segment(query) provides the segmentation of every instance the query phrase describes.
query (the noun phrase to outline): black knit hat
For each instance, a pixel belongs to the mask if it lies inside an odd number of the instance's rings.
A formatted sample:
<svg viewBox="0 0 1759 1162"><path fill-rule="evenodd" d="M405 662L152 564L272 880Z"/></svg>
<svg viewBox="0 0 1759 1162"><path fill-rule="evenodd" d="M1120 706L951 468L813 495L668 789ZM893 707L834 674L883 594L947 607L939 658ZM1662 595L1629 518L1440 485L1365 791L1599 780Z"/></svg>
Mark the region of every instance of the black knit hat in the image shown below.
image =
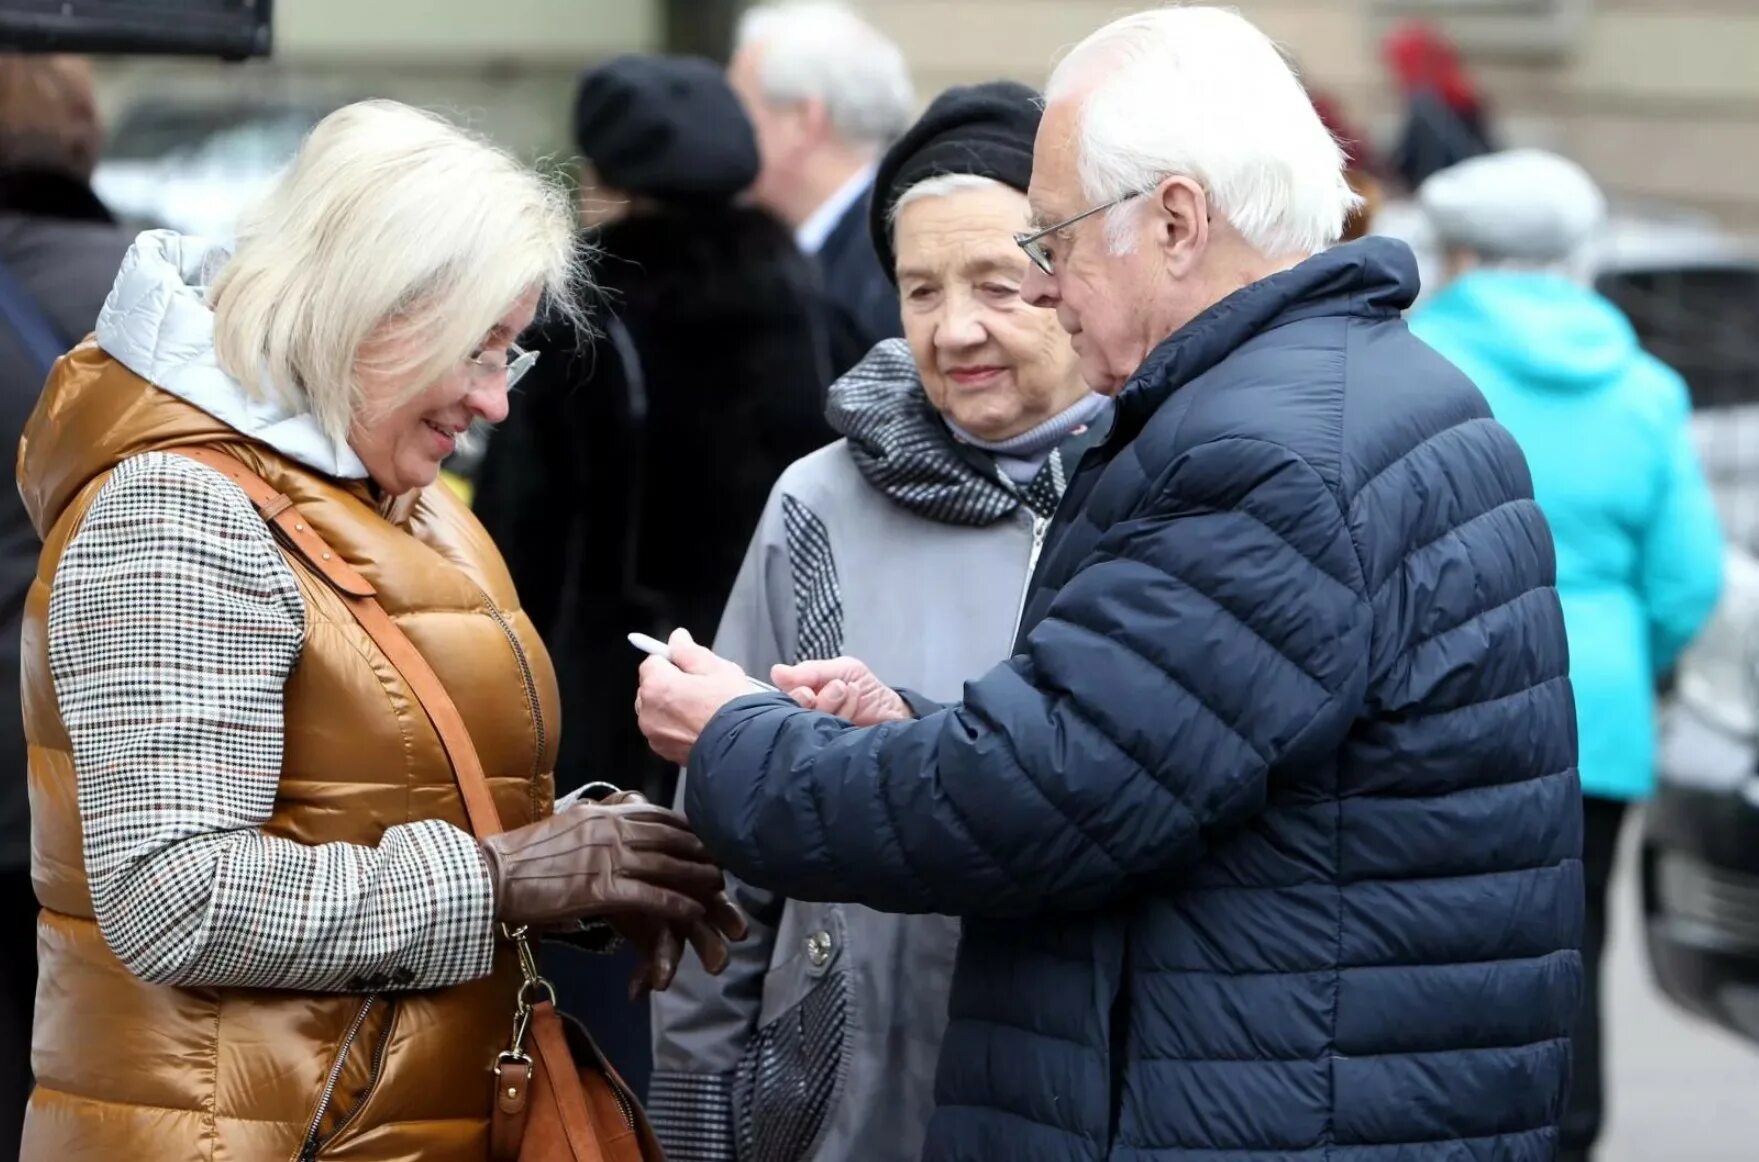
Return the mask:
<svg viewBox="0 0 1759 1162"><path fill-rule="evenodd" d="M890 219L894 205L913 186L936 175L965 174L988 177L1025 193L1030 181L1033 145L1042 115L1041 96L1030 87L1008 80L952 88L939 95L914 125L887 151L878 168L869 214L872 241L886 275L895 282L895 256Z"/></svg>
<svg viewBox="0 0 1759 1162"><path fill-rule="evenodd" d="M607 186L623 192L669 201L728 201L752 184L759 170L759 158L753 129L719 68L707 60L680 56L624 55L582 74L575 104L574 134L577 147Z"/></svg>

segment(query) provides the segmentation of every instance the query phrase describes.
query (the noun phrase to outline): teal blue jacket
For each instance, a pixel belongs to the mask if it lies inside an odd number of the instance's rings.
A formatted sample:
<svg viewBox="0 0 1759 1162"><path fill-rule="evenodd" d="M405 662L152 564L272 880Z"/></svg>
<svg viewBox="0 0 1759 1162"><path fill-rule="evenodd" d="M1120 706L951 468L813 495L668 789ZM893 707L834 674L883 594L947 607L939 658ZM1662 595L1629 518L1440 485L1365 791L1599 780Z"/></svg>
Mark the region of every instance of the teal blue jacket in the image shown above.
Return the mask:
<svg viewBox="0 0 1759 1162"><path fill-rule="evenodd" d="M1560 276L1499 270L1470 272L1442 291L1411 320L1412 330L1468 374L1486 397L1496 418L1514 433L1531 466L1536 498L1552 529L1557 551L1557 585L1563 605L1579 732L1579 771L1585 794L1621 799L1643 799L1654 785L1654 682L1704 624L1720 594L1723 544L1711 494L1689 439L1689 397L1681 377L1641 349L1629 321L1605 298Z"/></svg>

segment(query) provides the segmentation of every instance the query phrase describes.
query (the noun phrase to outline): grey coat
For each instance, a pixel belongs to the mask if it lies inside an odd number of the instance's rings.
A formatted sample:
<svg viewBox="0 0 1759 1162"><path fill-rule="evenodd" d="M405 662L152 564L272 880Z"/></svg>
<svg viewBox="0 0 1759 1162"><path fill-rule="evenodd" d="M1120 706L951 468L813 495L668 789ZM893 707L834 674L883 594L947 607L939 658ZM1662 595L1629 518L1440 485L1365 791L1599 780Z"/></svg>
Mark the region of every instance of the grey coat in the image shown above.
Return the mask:
<svg viewBox="0 0 1759 1162"><path fill-rule="evenodd" d="M889 341L832 389L830 420L849 436L786 469L770 497L721 621L714 648L761 677L777 662L847 654L862 658L877 672L934 699L957 699L963 682L1007 656L1038 541L1061 493L1065 447L1021 495L970 449L957 448L926 402L902 341ZM733 891L754 929L722 976L711 978L690 957L670 991L655 997L651 1112L672 1162L915 1162L928 1121L960 923L945 916L890 916L858 906L786 900L737 882Z"/></svg>

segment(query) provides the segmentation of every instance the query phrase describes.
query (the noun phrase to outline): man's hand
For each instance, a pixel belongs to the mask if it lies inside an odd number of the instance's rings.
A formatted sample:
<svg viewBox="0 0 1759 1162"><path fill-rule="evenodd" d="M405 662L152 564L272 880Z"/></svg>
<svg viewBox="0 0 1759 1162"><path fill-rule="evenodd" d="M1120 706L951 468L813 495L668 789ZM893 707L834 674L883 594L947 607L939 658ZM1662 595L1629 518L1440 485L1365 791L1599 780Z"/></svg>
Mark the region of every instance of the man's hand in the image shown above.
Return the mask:
<svg viewBox="0 0 1759 1162"><path fill-rule="evenodd" d="M729 701L754 692L742 669L694 642L686 630L679 628L668 641L671 660L650 656L640 667L640 684L635 704L640 727L652 750L663 759L681 765L687 763L695 742L715 714Z"/></svg>
<svg viewBox="0 0 1759 1162"><path fill-rule="evenodd" d="M778 665L772 668L772 682L803 707L842 718L858 726L870 726L889 721L906 720L912 717L909 708L898 694L879 680L864 663L854 658L841 657L830 660L804 662L794 666Z"/></svg>

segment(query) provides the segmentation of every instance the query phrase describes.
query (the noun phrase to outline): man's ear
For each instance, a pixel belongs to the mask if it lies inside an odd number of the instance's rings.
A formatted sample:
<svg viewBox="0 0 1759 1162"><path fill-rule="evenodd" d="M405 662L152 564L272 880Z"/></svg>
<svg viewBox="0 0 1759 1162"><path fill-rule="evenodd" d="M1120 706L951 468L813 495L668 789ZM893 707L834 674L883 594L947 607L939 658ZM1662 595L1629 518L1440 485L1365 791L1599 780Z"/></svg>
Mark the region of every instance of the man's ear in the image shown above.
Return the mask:
<svg viewBox="0 0 1759 1162"><path fill-rule="evenodd" d="M1177 278L1190 274L1200 262L1210 240L1210 211L1207 195L1200 185L1188 177L1174 176L1164 179L1149 195L1156 240L1161 247L1170 274Z"/></svg>
<svg viewBox="0 0 1759 1162"><path fill-rule="evenodd" d="M795 102L792 111L802 130L802 137L806 140L815 143L829 139L833 134L828 107L824 101L815 97L808 97Z"/></svg>

